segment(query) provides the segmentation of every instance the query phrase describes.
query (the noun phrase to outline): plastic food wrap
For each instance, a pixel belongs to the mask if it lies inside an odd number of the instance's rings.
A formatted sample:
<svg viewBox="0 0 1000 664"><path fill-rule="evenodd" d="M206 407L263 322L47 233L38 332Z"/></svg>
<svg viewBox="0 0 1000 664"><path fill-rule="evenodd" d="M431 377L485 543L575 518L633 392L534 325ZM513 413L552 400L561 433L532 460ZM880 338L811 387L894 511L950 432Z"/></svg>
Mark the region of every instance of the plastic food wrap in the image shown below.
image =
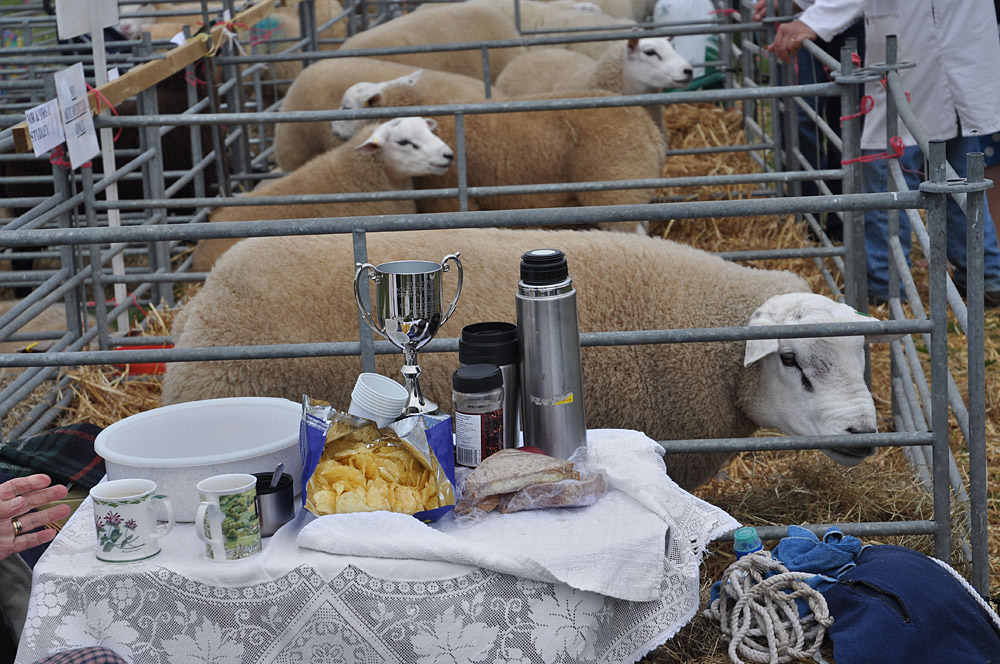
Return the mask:
<svg viewBox="0 0 1000 664"><path fill-rule="evenodd" d="M609 487L604 471L587 462L586 447L581 447L571 456L570 470L564 473L567 478L556 481L533 483L505 493L484 494L482 477L476 475L478 468L462 475L458 486L464 491L461 498L455 507L455 513L462 519L476 520L493 511L508 513L526 510L568 507L585 507L593 504L608 491ZM523 456L523 461L529 467L515 472L527 477L539 474L531 468L531 457ZM494 484L499 488L519 484L505 476ZM551 457L541 456L547 462L542 465L551 467ZM505 454L510 455L511 450L507 450Z"/></svg>
<svg viewBox="0 0 1000 664"><path fill-rule="evenodd" d="M374 423L336 410L326 404L311 402L305 397L300 435L300 449L303 460L303 498L306 509L317 515L382 510L412 514L418 518L432 520L440 516L455 503L453 481L427 439L428 423L433 428L442 424L431 419L429 423L419 416L402 421L379 430Z"/></svg>

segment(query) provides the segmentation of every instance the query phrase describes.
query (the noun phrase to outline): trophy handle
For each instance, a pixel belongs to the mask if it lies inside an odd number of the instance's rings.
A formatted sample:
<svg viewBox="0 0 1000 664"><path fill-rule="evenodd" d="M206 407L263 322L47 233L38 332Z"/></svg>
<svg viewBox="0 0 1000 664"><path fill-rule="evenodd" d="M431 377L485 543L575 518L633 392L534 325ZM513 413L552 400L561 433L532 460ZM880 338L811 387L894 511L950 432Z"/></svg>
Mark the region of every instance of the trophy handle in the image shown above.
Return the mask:
<svg viewBox="0 0 1000 664"><path fill-rule="evenodd" d="M360 314L365 323L374 331L386 338L388 338L384 330L377 324L372 315L363 305L361 294L360 285L363 273L368 272L369 279L378 279L376 273L375 266L369 263L357 263L353 282L356 302Z"/></svg>
<svg viewBox="0 0 1000 664"><path fill-rule="evenodd" d="M450 303L447 310L443 316L440 325L443 325L450 317L454 311L460 294L463 282L463 268L460 259L460 252L447 255L441 262L443 272L449 271L449 265L446 263L450 260L454 261L458 271L458 280L455 294Z"/></svg>

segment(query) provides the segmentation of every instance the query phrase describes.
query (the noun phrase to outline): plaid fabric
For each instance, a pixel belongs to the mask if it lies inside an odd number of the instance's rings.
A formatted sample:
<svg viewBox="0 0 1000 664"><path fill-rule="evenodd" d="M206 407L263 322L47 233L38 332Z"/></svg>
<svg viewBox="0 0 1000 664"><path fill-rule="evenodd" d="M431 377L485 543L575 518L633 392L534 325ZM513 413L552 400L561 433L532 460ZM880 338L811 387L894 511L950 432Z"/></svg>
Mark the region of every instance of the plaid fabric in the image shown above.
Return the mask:
<svg viewBox="0 0 1000 664"><path fill-rule="evenodd" d="M99 646L91 646L66 651L51 655L37 661L33 664L129 664L126 660L113 651Z"/></svg>
<svg viewBox="0 0 1000 664"><path fill-rule="evenodd" d="M0 445L0 472L17 477L26 476L37 473L44 473L50 476L54 483L71 484L89 490L106 474L104 460L94 452L94 440L102 428L94 424L79 423L58 428L48 432Z"/></svg>

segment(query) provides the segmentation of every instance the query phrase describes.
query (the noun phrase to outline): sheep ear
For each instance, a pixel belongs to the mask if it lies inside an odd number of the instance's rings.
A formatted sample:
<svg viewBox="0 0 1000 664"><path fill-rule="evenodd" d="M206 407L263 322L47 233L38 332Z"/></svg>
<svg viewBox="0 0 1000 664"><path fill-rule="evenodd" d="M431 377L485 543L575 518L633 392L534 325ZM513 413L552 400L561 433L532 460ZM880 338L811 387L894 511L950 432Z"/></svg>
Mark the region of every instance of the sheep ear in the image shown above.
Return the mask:
<svg viewBox="0 0 1000 664"><path fill-rule="evenodd" d="M377 105L381 100L381 92L376 92L366 99L364 103L365 107L371 107Z"/></svg>
<svg viewBox="0 0 1000 664"><path fill-rule="evenodd" d="M428 126L431 131L435 130L436 129L438 125L437 121L431 118L424 118L424 119Z"/></svg>
<svg viewBox="0 0 1000 664"><path fill-rule="evenodd" d="M638 39L634 38L627 41L627 48L630 53L635 52L638 46Z"/></svg>
<svg viewBox="0 0 1000 664"><path fill-rule="evenodd" d="M373 136L366 141L355 148L355 151L361 154L371 154L378 151L381 147L377 138Z"/></svg>
<svg viewBox="0 0 1000 664"><path fill-rule="evenodd" d="M424 71L423 69L418 69L403 78L402 82L408 85L412 86L416 84L421 77Z"/></svg>
<svg viewBox="0 0 1000 664"><path fill-rule="evenodd" d="M758 340L747 340L744 361L744 367L748 366L768 355L777 352L779 348L779 342L775 339L762 339Z"/></svg>

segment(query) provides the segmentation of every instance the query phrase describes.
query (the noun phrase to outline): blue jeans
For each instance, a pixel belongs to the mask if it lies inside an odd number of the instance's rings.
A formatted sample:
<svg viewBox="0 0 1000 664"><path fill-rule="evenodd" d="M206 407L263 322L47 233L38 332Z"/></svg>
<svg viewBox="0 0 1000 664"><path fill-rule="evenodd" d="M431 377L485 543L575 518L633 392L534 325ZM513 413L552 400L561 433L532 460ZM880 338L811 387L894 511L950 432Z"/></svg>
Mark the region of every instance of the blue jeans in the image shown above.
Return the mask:
<svg viewBox="0 0 1000 664"><path fill-rule="evenodd" d="M869 293L885 298L888 291L888 264L889 256L887 210L870 210L865 212L865 229ZM965 213L950 196L947 207L947 257L955 269L954 278L956 283L964 286L967 263L966 233L967 221ZM984 280L986 292L1000 294L1000 250L993 221L988 207L984 206ZM966 153L979 151L978 137L960 137L947 141L946 158L960 177L966 177ZM887 188L887 160L879 160L863 164L864 192L885 192ZM923 155L918 146L906 147L900 162L907 184L911 190L917 190L921 177L915 172L923 169ZM912 230L907 214L900 212L899 237L909 264ZM865 150L863 154L878 154L879 151Z"/></svg>

